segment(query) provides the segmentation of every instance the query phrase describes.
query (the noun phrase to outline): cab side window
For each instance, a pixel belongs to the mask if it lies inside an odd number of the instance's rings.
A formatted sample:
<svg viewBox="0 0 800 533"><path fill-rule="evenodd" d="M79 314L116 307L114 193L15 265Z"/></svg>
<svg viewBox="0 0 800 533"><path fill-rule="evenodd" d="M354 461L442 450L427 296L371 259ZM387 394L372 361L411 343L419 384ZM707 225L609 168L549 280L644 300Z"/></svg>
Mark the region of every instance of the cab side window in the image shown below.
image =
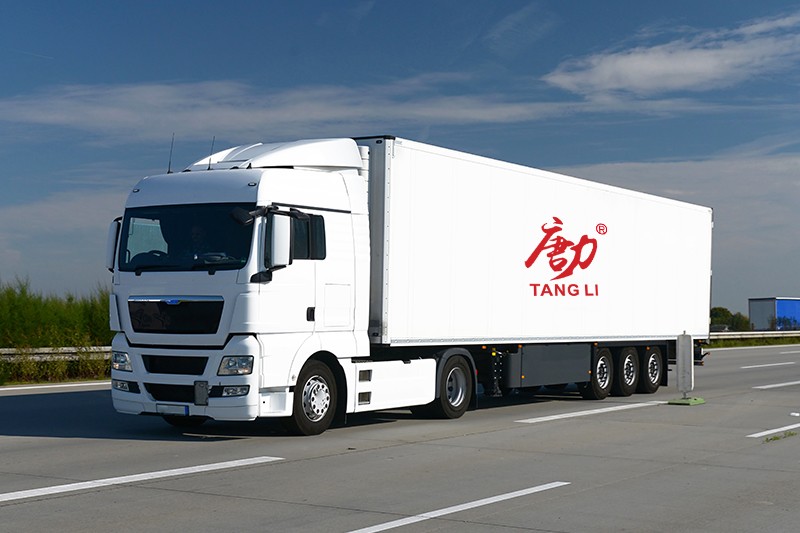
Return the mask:
<svg viewBox="0 0 800 533"><path fill-rule="evenodd" d="M292 245L293 253L293 259L301 260L305 259L322 260L326 258L326 244L324 218L321 216L312 214L306 219L294 218L292 222L293 224L293 241Z"/></svg>

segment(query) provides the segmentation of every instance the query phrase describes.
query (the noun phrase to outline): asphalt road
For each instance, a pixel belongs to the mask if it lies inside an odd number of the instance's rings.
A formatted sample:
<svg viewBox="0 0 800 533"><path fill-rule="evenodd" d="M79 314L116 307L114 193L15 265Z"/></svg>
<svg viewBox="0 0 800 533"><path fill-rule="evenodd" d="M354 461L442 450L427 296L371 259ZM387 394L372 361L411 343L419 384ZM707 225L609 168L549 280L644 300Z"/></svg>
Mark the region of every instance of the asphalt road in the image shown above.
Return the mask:
<svg viewBox="0 0 800 533"><path fill-rule="evenodd" d="M422 420L402 410L350 417L347 426L332 429L318 437L289 437L278 422L211 423L183 433L158 419L114 413L107 384L52 388L0 387L0 532L60 531L214 532L285 531L336 533L358 531L518 532L523 531L574 532L788 532L800 529L800 346L778 347L713 351L695 371L695 396L705 398L705 405L678 406L661 403L681 397L673 384L655 394L583 402L575 390L536 396L521 394L498 400L482 398L483 407L457 420Z"/></svg>

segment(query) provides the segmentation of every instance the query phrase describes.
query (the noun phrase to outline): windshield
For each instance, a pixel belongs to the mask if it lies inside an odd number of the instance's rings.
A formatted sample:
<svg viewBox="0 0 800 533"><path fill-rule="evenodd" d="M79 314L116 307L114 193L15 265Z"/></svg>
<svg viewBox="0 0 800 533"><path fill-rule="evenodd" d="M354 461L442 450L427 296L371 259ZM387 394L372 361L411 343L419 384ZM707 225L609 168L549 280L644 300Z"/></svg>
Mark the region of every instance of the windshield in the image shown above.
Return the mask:
<svg viewBox="0 0 800 533"><path fill-rule="evenodd" d="M254 224L244 225L237 223L231 215L233 209L240 208L250 211L255 209L255 204L225 204L203 204L131 208L126 210L122 228L119 252L119 270L124 271L134 271L138 273L147 270L164 271L207 270L211 271L239 269L247 263Z"/></svg>

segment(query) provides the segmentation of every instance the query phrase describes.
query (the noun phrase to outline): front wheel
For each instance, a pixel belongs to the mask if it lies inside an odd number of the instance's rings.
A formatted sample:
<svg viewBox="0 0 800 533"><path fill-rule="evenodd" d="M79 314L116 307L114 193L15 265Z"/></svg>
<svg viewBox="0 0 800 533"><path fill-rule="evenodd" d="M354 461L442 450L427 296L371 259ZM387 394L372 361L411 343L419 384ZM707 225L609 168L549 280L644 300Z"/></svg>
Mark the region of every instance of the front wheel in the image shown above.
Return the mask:
<svg viewBox="0 0 800 533"><path fill-rule="evenodd" d="M594 364L592 369L590 381L578 384L581 395L584 399L601 400L607 397L611 390L613 379L613 361L611 351L607 348L602 348L597 351L593 360Z"/></svg>
<svg viewBox="0 0 800 533"><path fill-rule="evenodd" d="M317 435L329 428L334 418L337 399L337 392L335 379L329 367L320 361L310 361L301 371L294 391L293 414L286 422L288 429L297 434L304 435Z"/></svg>
<svg viewBox="0 0 800 533"><path fill-rule="evenodd" d="M434 415L440 418L452 419L460 417L467 411L472 395L473 382L470 375L470 365L464 357L458 356L452 356L445 361L439 383L439 395L430 406Z"/></svg>

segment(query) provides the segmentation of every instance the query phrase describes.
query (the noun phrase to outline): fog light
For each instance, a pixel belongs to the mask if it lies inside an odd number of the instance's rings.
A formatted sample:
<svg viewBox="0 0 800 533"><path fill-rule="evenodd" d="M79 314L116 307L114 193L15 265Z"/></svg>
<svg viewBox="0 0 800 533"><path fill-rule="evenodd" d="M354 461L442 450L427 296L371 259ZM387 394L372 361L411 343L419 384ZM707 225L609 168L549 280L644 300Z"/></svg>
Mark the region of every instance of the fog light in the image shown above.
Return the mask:
<svg viewBox="0 0 800 533"><path fill-rule="evenodd" d="M254 358L253 356L224 356L218 369L218 375L247 375L252 374Z"/></svg>
<svg viewBox="0 0 800 533"><path fill-rule="evenodd" d="M245 385L243 386L227 386L223 387L222 396L225 397L244 396L248 394L249 390L249 385Z"/></svg>
<svg viewBox="0 0 800 533"><path fill-rule="evenodd" d="M138 383L134 381L112 380L112 387L114 390L136 394L140 394L141 391Z"/></svg>
<svg viewBox="0 0 800 533"><path fill-rule="evenodd" d="M124 352L112 352L111 365L113 370L132 372L132 367L129 355Z"/></svg>

